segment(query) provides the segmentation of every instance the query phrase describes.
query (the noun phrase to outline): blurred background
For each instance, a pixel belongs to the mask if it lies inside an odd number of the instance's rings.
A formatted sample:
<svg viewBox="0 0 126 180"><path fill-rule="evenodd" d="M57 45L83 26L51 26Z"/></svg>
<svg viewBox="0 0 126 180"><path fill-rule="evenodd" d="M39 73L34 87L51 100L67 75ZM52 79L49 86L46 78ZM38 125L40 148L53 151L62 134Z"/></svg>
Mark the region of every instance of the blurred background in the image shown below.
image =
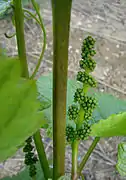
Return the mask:
<svg viewBox="0 0 126 180"><path fill-rule="evenodd" d="M98 91L105 92L112 94L122 99L126 99L126 1L124 0L73 0L71 19L70 41L69 46L69 78L75 78L78 68L79 59L80 61L81 44L84 38L88 35L92 35L96 40L96 53L95 59L97 63L97 67L93 73L98 82ZM121 139L122 138L115 137L113 138L101 139L100 143L98 144L86 166L85 173L85 180L122 180L126 178L121 178L115 170L115 166L117 158L117 146ZM25 33L27 53L30 74L34 68L40 53L43 42L43 38L40 27L32 20L26 20L25 23ZM52 19L51 4L49 0L37 0L40 5L42 18L43 18L47 34L47 45L43 61L42 62L37 77L52 71L52 58L53 54L52 49ZM0 20L0 47L6 48L6 53L10 56L17 56L17 49L15 36L11 39L5 38L4 33L11 34L15 31L10 20L8 19L6 20ZM24 167L23 162L24 158L23 154L21 150L19 150L16 155L0 165L0 178L5 176L14 174L18 172ZM44 142L45 142L46 152L51 163L52 153L52 141L45 138L43 138ZM67 148L66 155L66 171L69 172L71 167L71 152L70 148ZM79 161L82 155L86 152L92 140L88 140L80 145L80 154ZM30 10L32 10L31 4L29 4L24 7ZM42 131L43 135L45 133Z"/></svg>

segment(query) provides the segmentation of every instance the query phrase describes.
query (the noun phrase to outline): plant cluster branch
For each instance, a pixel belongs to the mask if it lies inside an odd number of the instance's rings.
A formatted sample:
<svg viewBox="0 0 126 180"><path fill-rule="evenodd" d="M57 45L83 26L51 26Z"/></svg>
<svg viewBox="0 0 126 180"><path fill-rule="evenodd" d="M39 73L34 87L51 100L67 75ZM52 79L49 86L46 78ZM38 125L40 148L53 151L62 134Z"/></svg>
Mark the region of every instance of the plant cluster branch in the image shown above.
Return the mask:
<svg viewBox="0 0 126 180"><path fill-rule="evenodd" d="M78 149L79 141L76 141L72 142L72 146L71 144L72 148L72 180L76 180L76 179L78 176Z"/></svg>

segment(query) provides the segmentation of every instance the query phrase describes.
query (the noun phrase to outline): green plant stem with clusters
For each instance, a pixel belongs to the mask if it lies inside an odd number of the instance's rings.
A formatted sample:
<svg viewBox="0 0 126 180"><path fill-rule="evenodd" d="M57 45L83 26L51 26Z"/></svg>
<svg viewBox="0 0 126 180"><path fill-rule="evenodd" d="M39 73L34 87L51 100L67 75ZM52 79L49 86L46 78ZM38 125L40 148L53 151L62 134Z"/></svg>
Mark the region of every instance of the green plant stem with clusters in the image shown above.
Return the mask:
<svg viewBox="0 0 126 180"><path fill-rule="evenodd" d="M53 163L53 180L57 180L60 176L64 175L65 171L64 167L65 163L65 138L66 118L66 103L67 83L67 79L68 59L68 52L69 36L70 20L71 10L72 0L65 0L61 1L57 0L52 0L52 5L53 25L53 158L54 156Z"/></svg>
<svg viewBox="0 0 126 180"><path fill-rule="evenodd" d="M14 15L16 31L17 42L18 50L18 55L20 60L22 73L21 76L27 78L29 78L28 65L27 66L26 50L25 45L24 28L24 16L22 7L21 0L14 0ZM38 130L34 135L35 144L39 155L41 167L42 167L43 167L43 163L43 159L47 162L47 158L43 148L42 140L40 145L40 131ZM28 153L29 153L28 157L29 159L29 154L31 158L28 163L29 164L32 159L32 162L29 170L31 171L28 173L32 173L31 175L33 179L37 178L35 176L36 172L35 168L34 163L33 164L34 158L32 152L29 151L32 151L32 147L30 150L26 148ZM47 177L47 171L49 172L49 168L47 163L45 165L47 169L44 172L43 170L43 168L42 169L43 172L45 177ZM38 65L35 70L36 72L38 68ZM48 177L50 177L50 172L49 174L48 172ZM27 147L28 144L25 144L27 145L23 148ZM35 74L35 72L32 77L33 78ZM33 168L34 170L34 176L33 174ZM40 66L40 61L39 64ZM27 140L26 141L27 143ZM44 169L45 170L45 167Z"/></svg>
<svg viewBox="0 0 126 180"><path fill-rule="evenodd" d="M78 176L77 171L78 173L78 149L79 141L74 141L71 146L72 146L72 178L73 180L77 178Z"/></svg>
<svg viewBox="0 0 126 180"><path fill-rule="evenodd" d="M78 72L77 77L77 81L80 81L82 84L82 88L78 88L75 93L74 98L74 104L69 107L68 112L69 120L71 120L75 123L76 127L76 128L69 126L66 129L67 142L71 143L72 151L72 180L77 180L79 174L80 176L82 172L80 171L78 175L78 165L77 161L78 147L80 140L86 140L91 130L91 125L89 124L89 120L91 119L93 111L97 105L97 100L93 97L87 95L87 93L90 87L96 87L96 82L94 78L89 74L91 72L95 69L96 63L93 59L92 56L94 56L96 53L94 49L95 40L90 36L88 36L83 42L82 48L82 52L81 54L82 58L80 61L80 67L82 70ZM81 165L81 169L82 171L82 168L85 164L91 153L93 149L97 143L97 141L94 141L93 145L92 145L87 153L85 158Z"/></svg>

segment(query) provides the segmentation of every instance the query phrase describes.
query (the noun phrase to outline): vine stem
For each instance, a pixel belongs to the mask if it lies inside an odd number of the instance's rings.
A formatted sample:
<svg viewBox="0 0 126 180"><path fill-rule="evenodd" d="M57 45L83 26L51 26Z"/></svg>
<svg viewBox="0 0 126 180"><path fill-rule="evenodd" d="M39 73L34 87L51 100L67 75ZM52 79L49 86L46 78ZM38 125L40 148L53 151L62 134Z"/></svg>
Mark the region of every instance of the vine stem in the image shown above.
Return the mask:
<svg viewBox="0 0 126 180"><path fill-rule="evenodd" d="M14 0L14 15L16 31L17 44L18 48L18 54L21 66L21 71L22 69L21 75L22 77L29 78L28 65L27 66L26 50L25 45L24 28L24 13L22 7L21 0ZM36 148L38 150L38 154L40 158L40 163L42 168L42 172L43 172L45 177L46 177L48 172L48 176L50 175L49 170L46 154L45 153L43 144L41 138L39 130L34 134L33 138L34 137ZM45 163L43 166L43 162L45 162ZM44 167L44 171L43 169Z"/></svg>
<svg viewBox="0 0 126 180"><path fill-rule="evenodd" d="M76 180L76 179L78 176L78 149L79 141L75 140L72 144L71 147L72 145L72 174L71 172L72 176L72 180Z"/></svg>
<svg viewBox="0 0 126 180"><path fill-rule="evenodd" d="M42 18L39 11L38 4L34 1L36 0L31 0L33 6L37 14L39 19L39 23L43 32L43 39L44 37L43 42L43 46L42 51L39 58L38 62L33 73L30 78L31 79L33 79L35 76L40 66L42 59L43 58L46 47L46 33ZM33 14L31 14L32 18L34 16L34 19L36 19L34 15Z"/></svg>
<svg viewBox="0 0 126 180"><path fill-rule="evenodd" d="M83 170L84 167L91 154L96 146L100 139L100 137L96 137L92 143L84 157L81 162L78 168L78 175L80 175L82 170Z"/></svg>
<svg viewBox="0 0 126 180"><path fill-rule="evenodd" d="M33 179L31 180L36 180L36 176L35 176L31 178Z"/></svg>
<svg viewBox="0 0 126 180"><path fill-rule="evenodd" d="M66 136L65 138L66 120L66 105L67 85L67 79L68 59L68 52L69 36L69 32L70 20L71 10L72 0L61 0L63 1L57 0L51 0L52 4L53 27L53 158L53 180L57 180L59 177L64 175L65 173L65 167L64 169L65 163L65 144Z"/></svg>
<svg viewBox="0 0 126 180"><path fill-rule="evenodd" d="M50 175L50 170L47 158L46 159L46 155L44 147L40 133L40 131L37 131L33 136L36 147L38 154L41 167L44 173L44 176L46 180L48 180L49 177L50 179L51 173Z"/></svg>
<svg viewBox="0 0 126 180"><path fill-rule="evenodd" d="M17 41L18 51L18 55L20 60L21 66L21 71L22 69L21 76L24 77L29 78L28 68L26 54L25 40L24 33L24 17L22 7L21 0L16 0L12 1L14 2L14 15L15 21L16 33Z"/></svg>

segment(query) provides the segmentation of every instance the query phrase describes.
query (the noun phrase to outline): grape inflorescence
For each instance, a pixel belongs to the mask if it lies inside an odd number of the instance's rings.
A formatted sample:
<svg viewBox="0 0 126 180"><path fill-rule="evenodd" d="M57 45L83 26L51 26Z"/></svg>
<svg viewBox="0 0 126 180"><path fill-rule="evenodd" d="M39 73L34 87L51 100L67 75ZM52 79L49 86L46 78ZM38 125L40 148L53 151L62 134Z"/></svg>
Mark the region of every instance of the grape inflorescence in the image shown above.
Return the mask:
<svg viewBox="0 0 126 180"><path fill-rule="evenodd" d="M28 167L29 165L29 175L30 177L34 177L36 174L36 166L35 165L38 160L36 155L35 155L33 151L34 147L32 144L32 137L30 137L25 141L26 143L23 149L23 152L25 152L25 158L24 162Z"/></svg>
<svg viewBox="0 0 126 180"><path fill-rule="evenodd" d="M84 123L82 127L78 129L74 129L73 127L69 126L66 127L66 132L67 142L70 143L71 143L76 140L86 140L91 130L91 126L87 123Z"/></svg>
<svg viewBox="0 0 126 180"><path fill-rule="evenodd" d="M75 122L76 126L76 128L71 127L70 125L66 127L66 136L67 142L71 143L76 140L84 140L89 136L91 129L91 125L89 125L89 119L91 119L93 111L96 107L98 103L96 98L88 96L86 94L85 88L95 87L97 86L97 82L96 81L89 73L94 71L95 67L96 67L96 63L93 57L96 53L96 52L94 49L95 43L95 39L94 39L90 36L89 36L85 39L84 40L82 46L81 59L79 64L81 69L83 69L78 72L77 77L77 81L79 81L83 84L83 88L80 88L76 89L76 91L74 95L74 100L75 104L68 107L68 114L69 120L71 120ZM79 117L80 119L79 113L81 113L82 111L83 108L83 121L81 119L81 126L78 126L79 122L80 124Z"/></svg>
<svg viewBox="0 0 126 180"><path fill-rule="evenodd" d="M77 75L77 80L84 84L84 85L88 85L92 87L96 87L97 83L95 79L90 75L87 73L83 71L79 71Z"/></svg>

